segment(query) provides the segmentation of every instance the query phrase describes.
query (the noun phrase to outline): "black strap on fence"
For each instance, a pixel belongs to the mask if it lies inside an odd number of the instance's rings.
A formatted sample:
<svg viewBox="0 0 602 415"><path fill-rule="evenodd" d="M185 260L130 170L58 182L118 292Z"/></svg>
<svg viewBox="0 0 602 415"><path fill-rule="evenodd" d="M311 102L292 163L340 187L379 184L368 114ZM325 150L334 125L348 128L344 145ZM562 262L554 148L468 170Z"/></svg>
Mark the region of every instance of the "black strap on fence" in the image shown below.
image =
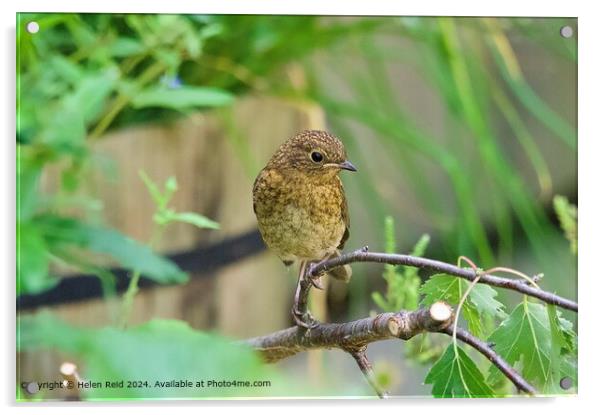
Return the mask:
<svg viewBox="0 0 602 415"><path fill-rule="evenodd" d="M211 245L203 246L184 252L167 256L173 261L184 271L190 273L193 278L210 278L216 270L261 252L266 248L257 229L232 237ZM17 296L17 311L32 309L39 307L68 303L102 297L103 289L100 279L93 275L76 275L60 279L59 283L51 289L42 293L33 295L28 294ZM124 292L129 282L128 270L116 268L109 271L116 277L115 288L117 292ZM139 283L139 288L146 288L160 285L153 281L142 277Z"/></svg>

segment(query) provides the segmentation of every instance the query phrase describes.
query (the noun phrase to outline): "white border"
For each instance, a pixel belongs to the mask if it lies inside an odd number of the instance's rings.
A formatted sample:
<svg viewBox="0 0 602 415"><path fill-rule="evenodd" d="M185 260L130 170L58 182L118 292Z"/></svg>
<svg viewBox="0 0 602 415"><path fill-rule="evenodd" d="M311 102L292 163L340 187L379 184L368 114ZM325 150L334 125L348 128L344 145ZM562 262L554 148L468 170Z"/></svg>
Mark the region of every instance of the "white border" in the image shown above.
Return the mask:
<svg viewBox="0 0 602 415"><path fill-rule="evenodd" d="M6 310L3 326L7 341L2 342L4 403L14 411L14 283L9 282L14 279L14 127L15 123L14 86L15 15L16 11L178 13L275 14L415 15L498 16L575 16L579 18L579 210L580 221L579 300L581 306L579 356L579 396L575 398L553 399L522 399L486 401L441 401L414 399L381 403L376 410L410 411L423 414L433 411L506 415L510 412L527 410L550 413L575 413L599 406L601 365L600 350L602 343L595 306L600 302L602 276L596 261L600 244L600 148L601 91L600 84L601 16L594 7L595 1L555 1L535 2L507 0L493 2L451 1L319 0L292 1L280 0L261 0L126 2L122 0L104 0L100 2L23 0L17 4L2 1L0 17L3 23L2 61L6 63L1 66L4 97L0 102L3 129L5 133L1 153L4 158L2 197L0 204L3 234L1 249ZM377 404L372 401L349 400L297 402L270 401L190 402L179 403L169 402L138 404L89 405L75 404L67 408L55 405L19 408L20 413L36 413L42 409L52 413L104 413L116 406L126 406L128 412L162 414L168 406L178 405L178 411L195 413L227 409L239 412L285 413L314 412L319 405L328 411L353 410L364 412Z"/></svg>
<svg viewBox="0 0 602 415"><path fill-rule="evenodd" d="M313 0L295 1L271 0L236 0L220 1L180 0L176 2L153 1L139 2L107 1L90 3L62 0L54 0L49 2L22 0L18 7L19 11L44 11L65 12L72 11L103 12L162 13L213 13L236 14L294 14L351 15L444 15L467 16L499 15L512 16L561 16L565 17L576 16L579 9L577 2L548 1L544 3L510 0L485 5L469 1L402 1L378 0L362 1L358 0L338 1Z"/></svg>

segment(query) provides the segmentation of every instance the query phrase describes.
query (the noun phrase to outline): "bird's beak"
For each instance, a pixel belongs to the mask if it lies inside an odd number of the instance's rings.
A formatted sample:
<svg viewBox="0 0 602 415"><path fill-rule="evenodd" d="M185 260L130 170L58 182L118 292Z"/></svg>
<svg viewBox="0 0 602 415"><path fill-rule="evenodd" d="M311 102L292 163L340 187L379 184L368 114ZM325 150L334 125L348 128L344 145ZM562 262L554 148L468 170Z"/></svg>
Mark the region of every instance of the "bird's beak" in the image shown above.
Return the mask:
<svg viewBox="0 0 602 415"><path fill-rule="evenodd" d="M358 171L357 170L357 168L349 161L347 160L340 164L339 163L339 167L342 169L354 172Z"/></svg>

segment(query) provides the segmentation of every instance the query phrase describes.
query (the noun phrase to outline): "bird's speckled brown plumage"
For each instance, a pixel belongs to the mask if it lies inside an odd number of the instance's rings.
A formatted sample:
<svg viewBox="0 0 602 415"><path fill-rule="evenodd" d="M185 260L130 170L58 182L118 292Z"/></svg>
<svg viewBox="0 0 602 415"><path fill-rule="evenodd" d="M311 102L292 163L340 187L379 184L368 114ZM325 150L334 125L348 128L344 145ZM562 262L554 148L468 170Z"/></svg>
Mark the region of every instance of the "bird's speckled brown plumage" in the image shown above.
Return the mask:
<svg viewBox="0 0 602 415"><path fill-rule="evenodd" d="M313 130L301 132L282 144L255 180L253 191L253 205L257 218L260 231L265 242L286 264L296 260L314 261L338 254L338 249L342 248L349 235L349 215L343 186L338 174L341 168L354 169L346 160L346 152L340 140L326 132ZM312 152L320 152L324 159L320 162L314 162L311 157ZM347 275L331 274L347 280L351 270L347 268Z"/></svg>

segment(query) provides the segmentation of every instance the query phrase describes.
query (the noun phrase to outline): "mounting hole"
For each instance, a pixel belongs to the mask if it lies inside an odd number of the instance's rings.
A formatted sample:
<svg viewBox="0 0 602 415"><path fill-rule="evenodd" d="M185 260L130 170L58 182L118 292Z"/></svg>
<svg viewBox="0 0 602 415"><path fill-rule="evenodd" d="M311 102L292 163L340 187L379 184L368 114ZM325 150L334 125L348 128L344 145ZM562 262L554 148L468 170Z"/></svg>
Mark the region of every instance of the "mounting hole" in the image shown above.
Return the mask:
<svg viewBox="0 0 602 415"><path fill-rule="evenodd" d="M31 21L27 23L26 28L26 29L30 34L34 34L38 32L40 28L38 23L35 21Z"/></svg>
<svg viewBox="0 0 602 415"><path fill-rule="evenodd" d="M573 29L571 26L565 25L567 26L563 26L560 30L560 35L565 38L571 38L573 35Z"/></svg>
<svg viewBox="0 0 602 415"><path fill-rule="evenodd" d="M573 383L571 378L569 377L563 377L560 381L560 387L565 390L567 390L571 388Z"/></svg>
<svg viewBox="0 0 602 415"><path fill-rule="evenodd" d="M26 387L26 391L30 394L34 394L38 392L39 392L40 389L38 383L36 382L29 382Z"/></svg>

